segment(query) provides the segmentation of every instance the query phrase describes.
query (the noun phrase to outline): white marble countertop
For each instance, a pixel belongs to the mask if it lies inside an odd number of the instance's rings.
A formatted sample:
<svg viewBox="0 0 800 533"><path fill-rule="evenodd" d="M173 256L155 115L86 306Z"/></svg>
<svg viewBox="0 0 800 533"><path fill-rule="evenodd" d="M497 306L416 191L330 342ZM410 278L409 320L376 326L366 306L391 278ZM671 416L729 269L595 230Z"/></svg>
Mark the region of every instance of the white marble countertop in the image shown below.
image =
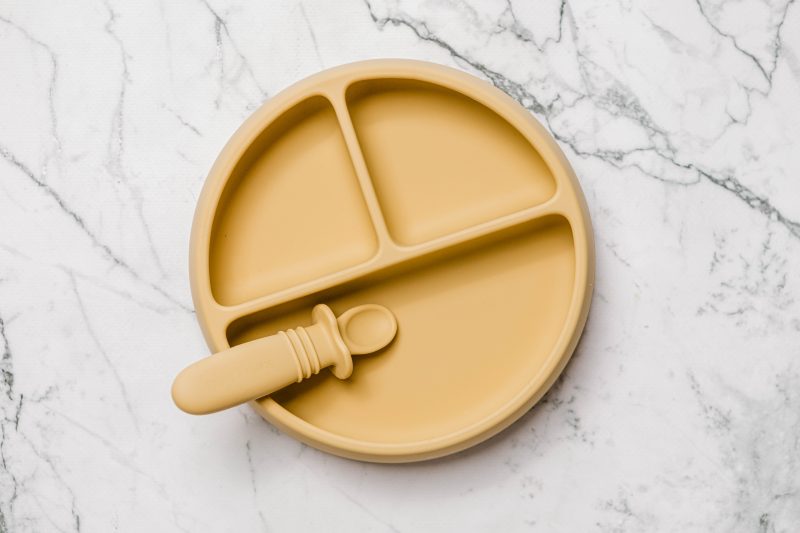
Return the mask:
<svg viewBox="0 0 800 533"><path fill-rule="evenodd" d="M800 6L784 0L544 2L268 2L3 2L0 12L0 532L11 531L624 531L797 531L800 526L800 103ZM193 314L187 279L188 235L195 201L211 163L233 130L264 100L295 81L326 67L371 57L409 57L447 64L487 78L525 105L554 133L577 172L590 205L597 238L597 285L587 331L564 377L540 405L498 437L467 452L435 462L397 466L361 464L317 452L276 431L245 406L210 417L189 417L172 406L168 392L172 376L191 358L208 353Z"/></svg>

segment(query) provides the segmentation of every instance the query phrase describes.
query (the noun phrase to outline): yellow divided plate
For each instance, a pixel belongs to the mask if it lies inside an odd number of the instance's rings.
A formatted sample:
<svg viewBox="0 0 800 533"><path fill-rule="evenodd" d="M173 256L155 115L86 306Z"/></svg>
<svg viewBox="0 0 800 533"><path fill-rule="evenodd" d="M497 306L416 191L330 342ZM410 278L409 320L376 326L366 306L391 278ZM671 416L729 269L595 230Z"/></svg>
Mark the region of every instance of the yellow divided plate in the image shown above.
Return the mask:
<svg viewBox="0 0 800 533"><path fill-rule="evenodd" d="M267 102L235 133L211 170L197 208L191 239L192 290L199 320L211 350L217 351L290 327L309 324L313 305L326 302L337 315L359 303L384 305L396 315L399 335L385 351L356 359L353 377L341 382L327 371L252 404L264 418L301 441L335 454L362 460L396 462L433 458L460 450L494 435L528 410L550 387L570 357L585 323L593 281L594 261L591 228L582 193L569 164L545 129L511 98L481 80L450 68L415 61L378 59L331 69L298 83Z"/></svg>

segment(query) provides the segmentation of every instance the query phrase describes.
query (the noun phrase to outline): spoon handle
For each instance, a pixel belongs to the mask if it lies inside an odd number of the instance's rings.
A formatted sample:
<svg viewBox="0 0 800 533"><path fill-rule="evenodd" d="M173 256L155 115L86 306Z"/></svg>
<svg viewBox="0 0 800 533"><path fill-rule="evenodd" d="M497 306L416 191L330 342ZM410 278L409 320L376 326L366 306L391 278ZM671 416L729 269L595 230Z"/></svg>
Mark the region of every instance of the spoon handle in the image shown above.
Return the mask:
<svg viewBox="0 0 800 533"><path fill-rule="evenodd" d="M323 368L334 365L334 374L343 379L349 376L352 369L351 355L341 337L333 312L326 305L318 305L312 310L316 322L312 326L294 328L232 347L195 362L180 372L173 383L172 396L176 405L184 411L193 414L210 414L264 396L316 374Z"/></svg>

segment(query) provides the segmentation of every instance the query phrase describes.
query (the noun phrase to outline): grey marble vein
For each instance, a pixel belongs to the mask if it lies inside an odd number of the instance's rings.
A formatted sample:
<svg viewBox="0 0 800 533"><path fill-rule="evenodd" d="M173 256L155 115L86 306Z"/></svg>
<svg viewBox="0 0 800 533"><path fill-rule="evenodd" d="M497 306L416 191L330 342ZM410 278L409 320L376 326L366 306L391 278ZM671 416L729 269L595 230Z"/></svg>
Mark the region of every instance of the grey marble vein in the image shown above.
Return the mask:
<svg viewBox="0 0 800 533"><path fill-rule="evenodd" d="M65 199L42 179L35 174L30 168L20 161L4 147L0 144L0 156L30 180L34 185L55 202L61 211L76 224L97 249L115 265L123 269L137 281L145 284L160 294L177 307L187 312L192 311L189 307L177 300L157 285L144 279L124 260L120 257L106 244L101 241L87 225L82 217L68 205Z"/></svg>

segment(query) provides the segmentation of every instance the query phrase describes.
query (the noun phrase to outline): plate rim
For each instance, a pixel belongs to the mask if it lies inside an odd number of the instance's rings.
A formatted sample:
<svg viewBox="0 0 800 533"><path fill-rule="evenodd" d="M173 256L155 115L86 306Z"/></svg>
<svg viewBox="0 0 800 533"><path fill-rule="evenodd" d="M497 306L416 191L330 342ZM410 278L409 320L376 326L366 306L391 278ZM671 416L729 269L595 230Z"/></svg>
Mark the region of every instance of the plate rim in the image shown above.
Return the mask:
<svg viewBox="0 0 800 533"><path fill-rule="evenodd" d="M575 255L575 277L571 302L560 333L542 368L512 399L488 416L455 432L428 440L392 444L354 439L322 429L297 416L268 396L249 403L265 419L285 433L310 446L346 458L375 462L408 462L437 458L460 451L490 438L513 423L538 402L552 386L570 359L584 330L593 293L595 269L594 240L590 218L584 195L574 171L553 137L527 109L490 83L465 72L440 64L408 59L377 59L346 64L324 70L291 85L262 104L232 135L218 155L205 180L195 210L190 237L189 268L191 291L197 319L209 347L214 352L229 348L226 335L229 324L217 331L212 323L222 307L214 298L210 287L209 254L211 231L221 195L233 167L255 137L276 118L295 105L316 95L326 96L318 87L343 79L343 91L358 81L381 79L407 79L425 82L456 91L487 107L509 123L512 117L518 124L512 124L537 150L553 174L557 194L571 195L572 213L562 215L570 225Z"/></svg>

